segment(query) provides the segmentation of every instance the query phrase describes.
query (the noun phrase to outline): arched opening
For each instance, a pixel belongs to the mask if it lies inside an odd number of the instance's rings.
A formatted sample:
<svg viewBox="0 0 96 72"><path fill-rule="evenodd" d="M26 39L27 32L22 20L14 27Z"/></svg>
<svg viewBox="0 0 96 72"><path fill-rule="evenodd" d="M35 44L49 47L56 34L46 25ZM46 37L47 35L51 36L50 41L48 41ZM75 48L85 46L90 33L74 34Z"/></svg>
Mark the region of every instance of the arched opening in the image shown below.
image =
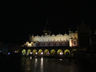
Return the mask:
<svg viewBox="0 0 96 72"><path fill-rule="evenodd" d="M58 55L63 55L63 50L62 49L58 49L57 52Z"/></svg>
<svg viewBox="0 0 96 72"><path fill-rule="evenodd" d="M32 55L37 55L38 54L36 49L33 49L32 53L34 54Z"/></svg>
<svg viewBox="0 0 96 72"><path fill-rule="evenodd" d="M71 54L72 56L76 56L77 54L77 49L72 49Z"/></svg>
<svg viewBox="0 0 96 72"><path fill-rule="evenodd" d="M22 51L22 55L26 55L26 49L23 49Z"/></svg>
<svg viewBox="0 0 96 72"><path fill-rule="evenodd" d="M48 49L45 49L44 51L44 55L49 56L50 54Z"/></svg>
<svg viewBox="0 0 96 72"><path fill-rule="evenodd" d="M64 55L70 55L70 51L71 50L67 49L64 51Z"/></svg>
<svg viewBox="0 0 96 72"><path fill-rule="evenodd" d="M31 49L28 49L27 51L27 55L29 55L31 53Z"/></svg>
<svg viewBox="0 0 96 72"><path fill-rule="evenodd" d="M55 55L56 52L55 49L52 49L50 52L51 55Z"/></svg>
<svg viewBox="0 0 96 72"><path fill-rule="evenodd" d="M44 50L40 49L39 48L38 55L43 55L43 51Z"/></svg>

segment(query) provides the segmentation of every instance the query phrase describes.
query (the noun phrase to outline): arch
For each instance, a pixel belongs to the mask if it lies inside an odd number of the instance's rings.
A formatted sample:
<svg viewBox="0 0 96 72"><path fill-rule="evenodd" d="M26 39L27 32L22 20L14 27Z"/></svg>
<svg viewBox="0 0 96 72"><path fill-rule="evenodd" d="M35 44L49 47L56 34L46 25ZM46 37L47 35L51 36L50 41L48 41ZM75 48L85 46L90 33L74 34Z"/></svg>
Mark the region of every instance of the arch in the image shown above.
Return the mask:
<svg viewBox="0 0 96 72"><path fill-rule="evenodd" d="M48 49L45 49L44 51L44 55L48 55L47 56L50 54Z"/></svg>
<svg viewBox="0 0 96 72"><path fill-rule="evenodd" d="M39 55L42 55L43 54L43 50L41 49L39 49L38 52Z"/></svg>
<svg viewBox="0 0 96 72"><path fill-rule="evenodd" d="M26 49L23 49L22 52L23 55L26 55Z"/></svg>
<svg viewBox="0 0 96 72"><path fill-rule="evenodd" d="M37 54L37 50L35 49L34 48L32 52L34 56L35 55Z"/></svg>
<svg viewBox="0 0 96 72"><path fill-rule="evenodd" d="M54 55L56 52L55 48L54 50L53 48L50 52L51 55Z"/></svg>
<svg viewBox="0 0 96 72"><path fill-rule="evenodd" d="M27 51L27 55L29 55L31 51L31 49L28 49Z"/></svg>
<svg viewBox="0 0 96 72"><path fill-rule="evenodd" d="M63 50L62 49L58 49L57 52L58 55L63 55Z"/></svg>
<svg viewBox="0 0 96 72"><path fill-rule="evenodd" d="M77 49L72 49L71 53L72 57L74 55L76 55L77 51Z"/></svg>
<svg viewBox="0 0 96 72"><path fill-rule="evenodd" d="M67 48L64 52L64 55L69 55L70 54L70 50L68 49Z"/></svg>

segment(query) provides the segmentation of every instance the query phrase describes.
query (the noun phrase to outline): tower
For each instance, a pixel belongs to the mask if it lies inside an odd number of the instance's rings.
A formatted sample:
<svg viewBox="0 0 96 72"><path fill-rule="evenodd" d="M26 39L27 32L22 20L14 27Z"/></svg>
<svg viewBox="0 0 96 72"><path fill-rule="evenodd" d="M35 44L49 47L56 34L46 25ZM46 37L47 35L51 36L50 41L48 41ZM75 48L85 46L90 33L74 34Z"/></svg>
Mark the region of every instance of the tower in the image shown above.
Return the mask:
<svg viewBox="0 0 96 72"><path fill-rule="evenodd" d="M50 29L49 31L50 24L48 22L48 16L46 16L46 22L44 27L43 32L45 35L50 35L51 33Z"/></svg>

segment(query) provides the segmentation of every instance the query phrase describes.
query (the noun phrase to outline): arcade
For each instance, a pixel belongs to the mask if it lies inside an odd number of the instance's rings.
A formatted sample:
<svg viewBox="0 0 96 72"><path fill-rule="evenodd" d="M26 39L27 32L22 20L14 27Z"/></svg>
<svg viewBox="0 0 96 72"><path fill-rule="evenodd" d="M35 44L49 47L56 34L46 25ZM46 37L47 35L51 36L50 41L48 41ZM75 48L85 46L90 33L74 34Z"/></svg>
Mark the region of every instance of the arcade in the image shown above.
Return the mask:
<svg viewBox="0 0 96 72"><path fill-rule="evenodd" d="M22 55L26 55L39 56L56 56L54 55L63 56L67 56L65 55L69 56L73 56L75 52L76 53L78 49L78 33L76 30L75 32L69 31L69 34L61 34L53 35L55 34L50 35L49 36L46 32L45 35L37 36L39 35L35 36L31 36L30 39L31 42L27 41L26 44L25 42L22 48Z"/></svg>

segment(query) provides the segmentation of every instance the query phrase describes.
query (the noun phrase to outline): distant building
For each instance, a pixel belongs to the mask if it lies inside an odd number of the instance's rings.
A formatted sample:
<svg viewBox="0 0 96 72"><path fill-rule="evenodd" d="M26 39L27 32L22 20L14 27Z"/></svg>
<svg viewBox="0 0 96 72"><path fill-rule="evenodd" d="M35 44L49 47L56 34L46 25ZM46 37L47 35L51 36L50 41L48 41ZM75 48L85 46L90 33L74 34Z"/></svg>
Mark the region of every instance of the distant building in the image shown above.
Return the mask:
<svg viewBox="0 0 96 72"><path fill-rule="evenodd" d="M44 46L42 47L51 46L67 46L71 47L78 46L78 32L77 31L75 32L71 32L70 30L69 34L61 34L53 35L55 34L51 35L47 35L47 34L40 36L31 36L30 40L31 39L30 41L32 42L27 42L26 41L25 46L30 47L40 47Z"/></svg>

